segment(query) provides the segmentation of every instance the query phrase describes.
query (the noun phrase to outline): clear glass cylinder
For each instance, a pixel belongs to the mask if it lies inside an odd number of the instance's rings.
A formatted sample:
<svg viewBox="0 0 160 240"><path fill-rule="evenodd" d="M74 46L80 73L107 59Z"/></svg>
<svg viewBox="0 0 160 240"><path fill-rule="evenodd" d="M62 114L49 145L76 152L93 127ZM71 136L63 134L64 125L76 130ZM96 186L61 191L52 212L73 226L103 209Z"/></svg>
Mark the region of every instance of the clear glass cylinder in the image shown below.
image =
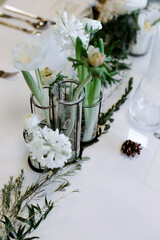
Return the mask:
<svg viewBox="0 0 160 240"><path fill-rule="evenodd" d="M135 56L142 56L146 54L147 54L151 44L152 39L152 35L151 35L147 32L141 31L139 31L137 32L136 43L133 42L130 47L130 55Z"/></svg>
<svg viewBox="0 0 160 240"><path fill-rule="evenodd" d="M46 106L44 107L42 107L33 94L31 94L30 103L31 109L31 113L37 114L39 118L42 123L46 123L48 126L52 128L53 126L53 103L52 88L50 87L43 87L44 93L45 102Z"/></svg>
<svg viewBox="0 0 160 240"><path fill-rule="evenodd" d="M150 129L151 128L155 128L160 126L160 83L159 85L160 76L152 75L146 75L141 81L131 101L130 108L130 114L132 118L132 119L137 125L141 127Z"/></svg>
<svg viewBox="0 0 160 240"><path fill-rule="evenodd" d="M69 80L65 80L54 84L53 87L52 91L53 95L54 115L54 129L59 129L59 131L69 137L70 140L72 145L72 155L71 159L73 159L79 157L80 153L80 147L81 129L82 107L82 101L84 98L84 89L81 93L78 99L77 100L73 100L74 95L75 91L79 85L80 83L77 81Z"/></svg>
<svg viewBox="0 0 160 240"><path fill-rule="evenodd" d="M98 121L101 105L103 95L101 90L100 95L100 96L97 102L94 104L90 106L83 105L82 110L82 123L81 136L81 140L83 143L92 141L92 140L96 138L97 134L97 131Z"/></svg>

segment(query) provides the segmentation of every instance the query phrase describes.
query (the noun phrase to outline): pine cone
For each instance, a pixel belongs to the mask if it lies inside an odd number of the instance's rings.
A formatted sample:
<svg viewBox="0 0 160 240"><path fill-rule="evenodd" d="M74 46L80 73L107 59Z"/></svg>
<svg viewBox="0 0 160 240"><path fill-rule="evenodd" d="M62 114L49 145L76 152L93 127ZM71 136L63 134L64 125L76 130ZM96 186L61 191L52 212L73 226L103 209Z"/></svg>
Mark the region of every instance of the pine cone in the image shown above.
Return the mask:
<svg viewBox="0 0 160 240"><path fill-rule="evenodd" d="M137 154L141 155L140 154L140 150L141 152L142 148L140 148L141 144L134 142L130 140L126 140L122 145L121 148L121 152L129 157L131 156L133 157Z"/></svg>

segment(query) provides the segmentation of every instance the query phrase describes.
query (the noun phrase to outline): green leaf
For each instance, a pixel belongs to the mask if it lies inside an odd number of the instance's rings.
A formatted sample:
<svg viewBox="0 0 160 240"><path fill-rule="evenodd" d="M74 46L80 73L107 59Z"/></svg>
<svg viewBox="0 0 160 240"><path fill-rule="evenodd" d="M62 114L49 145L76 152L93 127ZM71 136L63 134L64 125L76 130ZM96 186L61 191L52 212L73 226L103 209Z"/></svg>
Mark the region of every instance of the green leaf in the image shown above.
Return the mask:
<svg viewBox="0 0 160 240"><path fill-rule="evenodd" d="M30 221L27 219L23 218L19 216L16 217L17 219L18 220L21 222L26 223L29 225L30 225Z"/></svg>
<svg viewBox="0 0 160 240"><path fill-rule="evenodd" d="M57 192L58 191L65 191L65 188L71 185L70 184L67 180L67 182L63 182L55 191Z"/></svg>
<svg viewBox="0 0 160 240"><path fill-rule="evenodd" d="M26 226L24 225L25 226L20 225L18 229L17 235L17 239L18 238L22 237L23 234Z"/></svg>
<svg viewBox="0 0 160 240"><path fill-rule="evenodd" d="M98 45L101 53L104 53L104 49L103 40L104 39L100 38L98 40Z"/></svg>
<svg viewBox="0 0 160 240"><path fill-rule="evenodd" d="M27 71L22 71L23 76L28 86L35 97L40 104L42 103L42 96L41 92L38 87L36 83L31 74Z"/></svg>
<svg viewBox="0 0 160 240"><path fill-rule="evenodd" d="M40 238L36 236L34 237L26 238L23 240L29 240L34 239L38 239Z"/></svg>
<svg viewBox="0 0 160 240"><path fill-rule="evenodd" d="M7 216L4 216L5 221L1 221L3 224L4 222L6 233L10 234L14 236L16 236L16 231L11 222Z"/></svg>

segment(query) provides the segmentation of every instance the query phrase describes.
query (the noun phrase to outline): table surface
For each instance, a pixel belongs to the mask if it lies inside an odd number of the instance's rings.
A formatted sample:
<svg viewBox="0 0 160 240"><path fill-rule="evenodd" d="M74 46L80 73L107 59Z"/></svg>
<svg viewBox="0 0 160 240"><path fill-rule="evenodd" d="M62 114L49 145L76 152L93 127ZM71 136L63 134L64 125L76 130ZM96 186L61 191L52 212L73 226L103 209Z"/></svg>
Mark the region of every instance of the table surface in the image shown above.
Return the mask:
<svg viewBox="0 0 160 240"><path fill-rule="evenodd" d="M128 99L118 112L114 113L114 120L108 133L100 137L100 141L84 150L84 156L89 156L90 160L84 163L81 171L77 172L76 175L69 178L71 185L66 192L79 188L79 193L71 194L57 203L57 207L50 213L48 217L31 236L37 235L43 240L53 239L58 240L98 240L160 240L160 192L144 184L144 181L149 170L160 142L153 135L153 131L147 131L136 127L129 118L129 108L130 100L141 78L147 72L151 51L146 55L141 57L129 57L127 61L132 63L132 68L128 73L128 78L133 75L134 79L134 88L130 94ZM0 149L1 164L0 171L0 186L6 183L11 175L17 176L21 169L24 169L27 184L32 183L39 175L30 169L27 162L28 150L25 145L22 133L23 132L22 121L23 117L30 112L29 101L30 92L20 72L19 73L15 76L8 79L4 79L0 78L1 85L0 90ZM15 70L12 63L11 54L11 47L16 44L26 39L27 34L14 29L8 28L0 25L0 69L12 71ZM17 7L48 17L54 15L55 5L57 9L60 1L46 0L44 6L44 1L36 0L16 0L13 2L8 0L4 3ZM123 156L120 152L121 145L127 139L130 128L137 131L146 137L148 141L147 148L143 148L141 155L132 159ZM61 1L61 6L68 1ZM2 2L0 8L4 13ZM107 100L105 103L107 109Z"/></svg>

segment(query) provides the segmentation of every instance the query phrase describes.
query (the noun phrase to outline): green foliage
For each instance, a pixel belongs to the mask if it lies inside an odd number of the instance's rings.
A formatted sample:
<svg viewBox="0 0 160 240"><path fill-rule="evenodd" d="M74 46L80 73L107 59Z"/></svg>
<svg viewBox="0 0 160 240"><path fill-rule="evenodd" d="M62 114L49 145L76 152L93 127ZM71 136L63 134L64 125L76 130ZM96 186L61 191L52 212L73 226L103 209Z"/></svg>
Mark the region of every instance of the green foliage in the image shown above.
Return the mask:
<svg viewBox="0 0 160 240"><path fill-rule="evenodd" d="M61 81L69 77L60 73L62 72L59 72L56 76L56 77L55 81L51 84L49 85L52 86L57 82Z"/></svg>
<svg viewBox="0 0 160 240"><path fill-rule="evenodd" d="M43 106L42 101L42 94L36 83L31 74L27 71L22 71L23 76L28 86L35 97L39 103Z"/></svg>
<svg viewBox="0 0 160 240"><path fill-rule="evenodd" d="M136 41L136 37L137 31L139 28L137 21L140 11L138 10L139 11L135 11L130 14L121 15L116 18L114 18L110 21L105 24L103 24L103 28L95 34L93 38L92 37L92 42L93 42L99 38L103 38L105 45L105 47L104 51L106 55L116 59L124 59L128 57L129 52L128 52L130 44L132 41Z"/></svg>

